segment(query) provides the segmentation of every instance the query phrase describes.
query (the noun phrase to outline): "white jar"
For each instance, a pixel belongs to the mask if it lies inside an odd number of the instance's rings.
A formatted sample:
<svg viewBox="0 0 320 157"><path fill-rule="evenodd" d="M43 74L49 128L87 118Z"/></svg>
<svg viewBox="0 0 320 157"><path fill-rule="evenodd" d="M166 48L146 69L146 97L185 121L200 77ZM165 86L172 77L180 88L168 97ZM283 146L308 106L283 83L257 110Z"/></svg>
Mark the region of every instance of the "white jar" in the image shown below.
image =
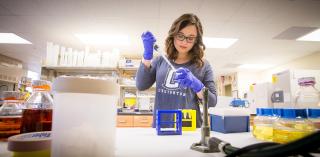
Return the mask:
<svg viewBox="0 0 320 157"><path fill-rule="evenodd" d="M80 157L97 157L106 156L110 157L114 156L115 144L115 133L117 105L119 94L119 86L115 80L106 80L89 78L69 77L58 77L54 82L53 86L54 94L53 120L52 127L52 140L51 157L71 157L75 156Z"/></svg>

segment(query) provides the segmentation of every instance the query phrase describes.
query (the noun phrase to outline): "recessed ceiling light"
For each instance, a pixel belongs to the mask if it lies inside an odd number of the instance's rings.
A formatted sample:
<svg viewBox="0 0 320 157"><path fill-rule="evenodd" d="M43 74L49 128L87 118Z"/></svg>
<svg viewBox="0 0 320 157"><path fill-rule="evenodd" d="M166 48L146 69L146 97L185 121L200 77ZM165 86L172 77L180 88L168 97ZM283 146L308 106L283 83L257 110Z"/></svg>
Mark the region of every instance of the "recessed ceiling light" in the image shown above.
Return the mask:
<svg viewBox="0 0 320 157"><path fill-rule="evenodd" d="M13 33L0 33L0 43L13 44L32 44L32 43L20 37Z"/></svg>
<svg viewBox="0 0 320 157"><path fill-rule="evenodd" d="M320 41L320 29L318 29L301 37L296 40L300 41Z"/></svg>
<svg viewBox="0 0 320 157"><path fill-rule="evenodd" d="M265 64L243 64L239 66L236 68L247 69L252 69L261 70L270 68L274 66L275 65Z"/></svg>
<svg viewBox="0 0 320 157"><path fill-rule="evenodd" d="M126 35L112 35L94 34L74 34L75 36L81 40L84 44L91 45L104 45L121 46L128 46L130 45L130 41L128 36Z"/></svg>
<svg viewBox="0 0 320 157"><path fill-rule="evenodd" d="M238 39L232 38L220 38L208 37L204 37L203 40L206 47L207 48L228 48L235 43Z"/></svg>

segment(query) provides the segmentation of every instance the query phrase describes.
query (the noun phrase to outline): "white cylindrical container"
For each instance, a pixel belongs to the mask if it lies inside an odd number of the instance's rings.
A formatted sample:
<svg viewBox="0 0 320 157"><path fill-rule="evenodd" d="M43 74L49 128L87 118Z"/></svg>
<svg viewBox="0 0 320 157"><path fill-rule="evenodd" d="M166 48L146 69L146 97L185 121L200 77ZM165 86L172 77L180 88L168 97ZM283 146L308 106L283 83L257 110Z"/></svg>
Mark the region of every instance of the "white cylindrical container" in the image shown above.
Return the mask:
<svg viewBox="0 0 320 157"><path fill-rule="evenodd" d="M108 80L88 78L70 77L58 77L54 82L53 86L54 94L53 120L52 127L52 140L51 157L97 157L106 156L110 157L114 156L115 144L115 133L117 105L119 93L119 86L115 80Z"/></svg>

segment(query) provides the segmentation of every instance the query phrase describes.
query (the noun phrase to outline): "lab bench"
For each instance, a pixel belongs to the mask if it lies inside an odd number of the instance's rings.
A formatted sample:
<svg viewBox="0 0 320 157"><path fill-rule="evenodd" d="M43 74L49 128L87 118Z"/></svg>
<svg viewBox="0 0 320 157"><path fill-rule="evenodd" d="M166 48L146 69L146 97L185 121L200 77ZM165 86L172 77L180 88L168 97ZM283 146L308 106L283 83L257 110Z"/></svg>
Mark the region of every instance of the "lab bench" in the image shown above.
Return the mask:
<svg viewBox="0 0 320 157"><path fill-rule="evenodd" d="M194 132L185 132L181 135L162 136L158 136L155 128L117 128L116 130L115 153L115 157L151 157L149 156L158 157L174 157L178 156L191 157L219 157L226 156L222 153L201 153L190 149L191 143L199 142L201 137L200 129L198 129ZM252 136L251 132L241 133L221 134L223 133L213 132L211 130L211 137L214 136L218 138L227 142L230 142L233 146L240 147L256 143L261 142ZM0 157L10 157L10 153L7 149L7 142L0 142Z"/></svg>

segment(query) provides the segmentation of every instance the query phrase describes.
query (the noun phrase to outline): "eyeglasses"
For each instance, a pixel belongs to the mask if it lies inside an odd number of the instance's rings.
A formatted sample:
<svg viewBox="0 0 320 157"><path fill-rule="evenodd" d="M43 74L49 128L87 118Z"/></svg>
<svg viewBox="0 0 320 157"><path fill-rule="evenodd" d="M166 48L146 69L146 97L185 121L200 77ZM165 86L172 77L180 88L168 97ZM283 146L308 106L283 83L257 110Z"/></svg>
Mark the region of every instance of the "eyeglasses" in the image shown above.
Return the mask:
<svg viewBox="0 0 320 157"><path fill-rule="evenodd" d="M186 38L187 43L194 43L197 37L187 37L183 34L182 33L178 33L177 35L176 33L176 37L175 35L176 39L178 39L180 41L184 41Z"/></svg>

